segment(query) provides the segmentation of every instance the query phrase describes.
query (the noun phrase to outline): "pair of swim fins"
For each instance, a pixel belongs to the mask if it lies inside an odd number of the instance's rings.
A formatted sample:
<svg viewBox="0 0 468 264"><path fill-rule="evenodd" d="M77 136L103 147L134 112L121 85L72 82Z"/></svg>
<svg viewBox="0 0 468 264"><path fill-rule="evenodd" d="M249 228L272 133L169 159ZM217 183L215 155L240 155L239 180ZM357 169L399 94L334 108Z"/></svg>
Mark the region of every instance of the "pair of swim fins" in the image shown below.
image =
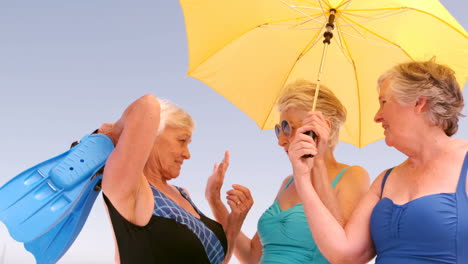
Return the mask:
<svg viewBox="0 0 468 264"><path fill-rule="evenodd" d="M114 147L112 140L101 134L92 134L82 138L79 143L66 152L39 164L19 174L0 188L0 219L6 226L10 234L15 240L25 243L25 248L35 256L37 263L42 264L56 263L65 253L79 234L100 191L100 181L102 177L102 169Z"/></svg>

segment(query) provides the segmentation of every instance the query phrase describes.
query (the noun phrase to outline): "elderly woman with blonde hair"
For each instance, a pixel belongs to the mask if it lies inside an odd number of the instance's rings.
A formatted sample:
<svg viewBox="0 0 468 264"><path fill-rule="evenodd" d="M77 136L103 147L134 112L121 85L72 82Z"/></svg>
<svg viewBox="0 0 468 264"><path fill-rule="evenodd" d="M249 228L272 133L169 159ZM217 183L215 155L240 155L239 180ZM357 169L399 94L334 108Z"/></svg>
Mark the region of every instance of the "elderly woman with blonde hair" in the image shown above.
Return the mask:
<svg viewBox="0 0 468 264"><path fill-rule="evenodd" d="M320 88L316 109L321 112L309 113L312 107L316 85L308 81L300 80L287 85L277 104L280 115L280 121L275 130L279 146L283 148L285 153L289 152L291 142L297 137L296 130L306 124L313 124L309 129L316 133L318 151L315 155L316 166L310 168L306 173L309 180L308 184L317 191L320 198L331 213L334 220L341 226L345 226L355 206L368 189L369 179L367 172L361 167L344 164L337 161L334 156L333 151L338 141L339 131L346 118L346 110L332 92L324 86ZM296 178L294 174L285 178L273 203L262 215L258 223L258 231L251 239L241 233L237 239L234 254L243 263L329 263L322 255L315 243L307 222L302 203L298 195ZM224 160L215 169L207 184L206 195L216 219L222 223L226 221L228 211L221 201L219 193L229 161L229 156L227 152ZM235 186L228 193L228 201L241 205L251 206L252 200L249 193L243 188Z"/></svg>
<svg viewBox="0 0 468 264"><path fill-rule="evenodd" d="M302 159L303 154L315 154L317 146L314 142L299 134L313 127L306 123L299 129L289 151L298 190L313 235L322 253L333 263L366 263L377 255L376 264L383 264L406 263L404 264L468 263L468 201L466 180L468 169L468 141L451 137L458 130L458 122L464 104L462 94L452 69L431 60L423 62L411 62L398 65L382 75L378 82L380 108L375 116L375 121L383 125L386 144L395 148L408 157L403 163L382 172L373 183L369 191L356 208L347 225L343 227L335 218L333 213L321 199L319 191L311 183L308 172L318 165L316 159ZM385 158L384 151L381 158Z"/></svg>
<svg viewBox="0 0 468 264"><path fill-rule="evenodd" d="M105 201L112 224L116 242L116 263L227 263L231 255L231 250L249 208L231 207L232 211L227 217L229 224L221 225L205 216L194 204L186 189L167 183L179 176L183 162L190 158L189 145L194 127L194 123L189 114L170 102L158 99L152 95L145 95L131 104L116 123L102 125L98 132L110 136L116 147L109 157L105 167L102 184Z"/></svg>

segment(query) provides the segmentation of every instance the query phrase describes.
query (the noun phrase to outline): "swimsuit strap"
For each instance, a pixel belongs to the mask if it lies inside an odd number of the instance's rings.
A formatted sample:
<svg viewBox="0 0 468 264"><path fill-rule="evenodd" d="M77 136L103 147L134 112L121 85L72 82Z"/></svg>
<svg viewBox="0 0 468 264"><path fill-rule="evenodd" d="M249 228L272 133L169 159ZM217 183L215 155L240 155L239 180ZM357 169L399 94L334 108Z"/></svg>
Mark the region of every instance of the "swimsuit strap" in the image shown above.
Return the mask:
<svg viewBox="0 0 468 264"><path fill-rule="evenodd" d="M384 178L382 180L381 189L380 198L382 198L382 196L384 188L386 182L388 177L394 168L389 168L391 169L388 169L384 176Z"/></svg>
<svg viewBox="0 0 468 264"><path fill-rule="evenodd" d="M457 187L457 193L465 193L466 195L466 177L468 170L468 151L467 153L464 160L463 165L459 179Z"/></svg>
<svg viewBox="0 0 468 264"><path fill-rule="evenodd" d="M333 188L334 188L339 181L342 177L342 176L347 169L351 167L347 167L343 169L337 174L337 175L331 184ZM286 190L293 181L294 180L294 176L292 176L288 181L285 186L281 192L278 196L278 198L280 197L282 193Z"/></svg>
<svg viewBox="0 0 468 264"><path fill-rule="evenodd" d="M350 168L351 167L347 167L343 169L337 174L337 175L333 181L331 185L332 185L333 189L335 187L342 177L342 176L346 170Z"/></svg>

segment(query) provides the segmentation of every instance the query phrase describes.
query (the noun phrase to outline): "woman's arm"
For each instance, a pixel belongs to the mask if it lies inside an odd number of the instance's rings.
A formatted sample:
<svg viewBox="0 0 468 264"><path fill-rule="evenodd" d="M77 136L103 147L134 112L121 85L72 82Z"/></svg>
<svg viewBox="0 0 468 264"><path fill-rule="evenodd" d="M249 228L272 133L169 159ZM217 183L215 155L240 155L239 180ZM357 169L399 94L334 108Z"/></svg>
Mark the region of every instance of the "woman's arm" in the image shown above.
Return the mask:
<svg viewBox="0 0 468 264"><path fill-rule="evenodd" d="M379 200L378 190L380 189L379 183L381 176L373 183L370 191L366 194L353 213L345 228L343 228L323 203L314 188L311 182L310 171L314 164L314 158L301 158L306 154L317 155L317 149L314 141L308 136L302 133L311 130L311 126L306 126L298 129L293 141L290 146L288 154L292 163L295 179L296 188L303 204L306 216L315 241L323 254L331 263L365 263L375 256L370 231L370 217L373 209Z"/></svg>
<svg viewBox="0 0 468 264"><path fill-rule="evenodd" d="M329 146L329 137L331 133L331 122L326 119L321 112L316 112L312 113L308 113L301 125L310 125L318 137L316 141L317 153L314 158L314 165L311 170L311 181L315 191L325 206L340 224L341 226L345 226L354 208L367 191L369 187L369 177L367 173L363 168L356 166L347 169L337 186L333 189L325 162L326 156L333 159L333 151Z"/></svg>
<svg viewBox="0 0 468 264"><path fill-rule="evenodd" d="M229 244L228 253L229 258L233 251L241 263L258 263L261 256L261 245L257 233L252 239L248 238L245 234L240 231L241 226L244 219L253 202L251 195L247 188L239 185L233 185L234 189L228 192L228 202L231 208L231 214L221 200L220 195L220 191L224 181L224 176L229 164L229 153L227 150L223 160L219 165L215 164L212 175L209 177L206 188L205 195L216 220L222 224L226 232ZM239 225L239 218L237 210L240 205L243 212L243 216ZM236 203L240 202L238 206Z"/></svg>
<svg viewBox="0 0 468 264"><path fill-rule="evenodd" d="M124 112L119 120L112 124L105 124L100 128L99 132L109 136L115 144L115 148L109 157L106 163L102 183L103 191L117 209L126 219L135 224L141 224L135 214L137 205L136 200L140 193L151 191L143 174L143 170L153 147L159 125L160 115L160 107L158 99L152 95L146 95L141 97L131 104Z"/></svg>

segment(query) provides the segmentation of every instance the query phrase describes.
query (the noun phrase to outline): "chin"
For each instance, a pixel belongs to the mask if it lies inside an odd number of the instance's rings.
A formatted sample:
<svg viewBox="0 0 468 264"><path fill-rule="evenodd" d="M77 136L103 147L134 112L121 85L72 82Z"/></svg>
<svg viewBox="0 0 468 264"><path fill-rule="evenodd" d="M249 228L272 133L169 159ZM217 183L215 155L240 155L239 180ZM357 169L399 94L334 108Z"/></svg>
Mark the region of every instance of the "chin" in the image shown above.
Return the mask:
<svg viewBox="0 0 468 264"><path fill-rule="evenodd" d="M388 136L385 137L385 142L387 146L392 147L393 147L393 141L392 141L390 137L390 140Z"/></svg>

